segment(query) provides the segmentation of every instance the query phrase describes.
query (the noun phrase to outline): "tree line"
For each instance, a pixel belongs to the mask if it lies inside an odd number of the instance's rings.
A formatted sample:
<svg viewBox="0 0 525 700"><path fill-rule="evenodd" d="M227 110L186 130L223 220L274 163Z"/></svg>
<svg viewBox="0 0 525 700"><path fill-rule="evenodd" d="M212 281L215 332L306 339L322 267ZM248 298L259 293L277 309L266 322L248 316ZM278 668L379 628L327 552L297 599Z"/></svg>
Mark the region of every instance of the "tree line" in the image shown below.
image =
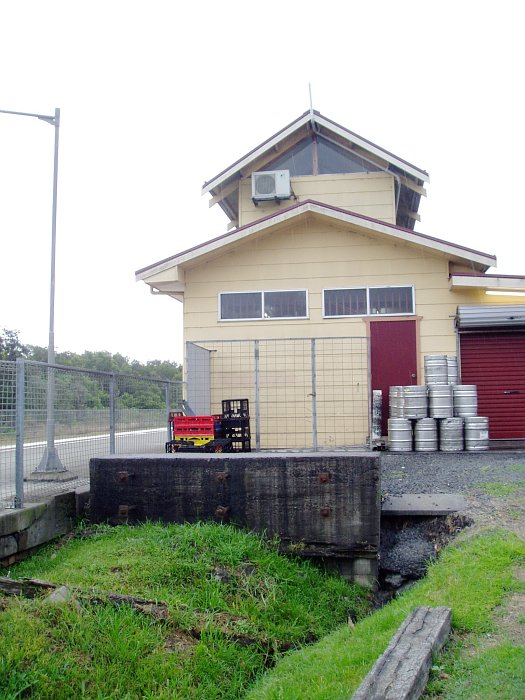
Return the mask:
<svg viewBox="0 0 525 700"><path fill-rule="evenodd" d="M113 354L107 351L86 351L79 353L66 351L55 353L55 364L131 376L118 378L117 387L119 405L124 408L162 408L165 404L164 386L144 379L178 382L182 380L182 366L176 362L156 360L141 362L118 353ZM109 407L109 386L106 378L93 375L74 372L58 372L56 378L57 403L65 410L86 408L100 409ZM0 332L0 360L11 361L21 358L39 362L47 362L47 348L22 343L18 331L3 329ZM14 386L7 379L7 370L0 367L0 393L4 407L14 405ZM42 372L39 376L31 374L31 381L35 384L32 395L45 395L45 376Z"/></svg>

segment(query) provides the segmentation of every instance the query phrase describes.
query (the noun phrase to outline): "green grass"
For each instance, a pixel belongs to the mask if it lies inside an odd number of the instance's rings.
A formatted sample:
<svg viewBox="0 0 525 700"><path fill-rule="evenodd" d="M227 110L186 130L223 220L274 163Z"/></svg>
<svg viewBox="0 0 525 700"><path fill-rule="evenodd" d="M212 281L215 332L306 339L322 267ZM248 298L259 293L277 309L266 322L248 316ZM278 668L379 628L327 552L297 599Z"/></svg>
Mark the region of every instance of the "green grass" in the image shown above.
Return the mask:
<svg viewBox="0 0 525 700"><path fill-rule="evenodd" d="M497 531L476 536L445 548L439 560L430 566L427 576L402 595L376 613L359 622L353 630L344 625L314 645L284 656L273 670L257 682L247 696L248 700L308 700L347 700L358 686L379 655L384 651L397 628L416 605L447 605L453 610L453 626L456 633L474 639L495 630L493 611L501 604L508 593L523 587L513 573L516 566L525 562L525 543L517 537L505 531ZM475 663L460 662L461 656L456 648L459 666L450 665L450 687L455 679L460 680L470 667L470 676L476 676ZM525 683L522 675L516 674L516 679L509 681L516 698L525 697ZM509 652L510 656L517 659L508 675L514 674L524 649ZM506 662L497 661L498 674L505 675ZM478 697L469 694L450 697ZM442 679L441 689L447 682ZM492 698L488 695L479 697Z"/></svg>
<svg viewBox="0 0 525 700"><path fill-rule="evenodd" d="M85 591L114 591L167 602L171 618L159 621L128 608L89 604L84 596L76 594L81 607L48 605L42 600L0 599L0 697L4 700L19 698L65 700L73 697L101 700L233 699L336 700L350 697L405 617L417 605L447 605L453 609L453 638L446 651L437 658L425 698L484 700L513 700L525 696L525 648L501 636L496 611L511 592L525 589L515 576L516 566L525 565L525 543L507 531L486 532L445 547L439 560L430 566L427 577L378 612L363 618L368 600L363 591L337 578L327 577L311 565L282 557L259 537L227 526L204 524L181 526L146 525L141 527L97 528L90 537L72 539L67 545L50 547L12 569L11 577L37 577L76 586ZM353 629L344 623L350 610L362 618ZM244 645L230 635L246 634L260 643ZM193 639L188 632L196 625L203 631L199 639ZM297 650L284 653L275 650L290 643ZM324 635L318 643L300 648L307 640Z"/></svg>
<svg viewBox="0 0 525 700"><path fill-rule="evenodd" d="M472 658L459 658L456 650L456 659L449 653L440 667L434 667L434 678L429 684L425 698L439 697L445 700L502 700L519 700L525 696L525 647L505 642L479 652Z"/></svg>
<svg viewBox="0 0 525 700"><path fill-rule="evenodd" d="M493 482L479 484L476 488L489 495L499 497L505 497L521 491L525 489L525 481L518 481L513 483Z"/></svg>
<svg viewBox="0 0 525 700"><path fill-rule="evenodd" d="M326 634L351 614L364 615L368 604L367 593L335 576L327 576L310 564L285 558L256 535L214 524L172 525L147 524L139 527L96 528L90 537L71 539L64 547L51 546L10 570L12 578L35 577L78 588L85 594L76 593L80 609L73 604L53 606L41 600L0 599L0 698L7 700L20 697L58 700L73 698L118 699L241 698L255 678L273 663L277 648L296 647ZM158 620L127 607L89 604L86 595L90 592L113 591L168 603L169 620ZM238 643L243 634L254 643ZM201 631L199 640L191 635L197 629Z"/></svg>

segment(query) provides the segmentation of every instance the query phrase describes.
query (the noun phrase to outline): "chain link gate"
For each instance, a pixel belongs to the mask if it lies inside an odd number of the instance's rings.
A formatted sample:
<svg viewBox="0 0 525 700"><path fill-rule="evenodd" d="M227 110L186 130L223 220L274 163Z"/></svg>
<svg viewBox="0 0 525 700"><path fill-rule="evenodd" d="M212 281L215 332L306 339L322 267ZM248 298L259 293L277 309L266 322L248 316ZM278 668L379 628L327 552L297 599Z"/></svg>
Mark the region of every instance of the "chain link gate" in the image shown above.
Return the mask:
<svg viewBox="0 0 525 700"><path fill-rule="evenodd" d="M250 402L251 425L256 449L308 450L313 451L368 446L370 439L370 420L371 408L369 342L367 337L318 338L186 342L186 376L188 405L197 414L220 413L222 398L248 398Z"/></svg>

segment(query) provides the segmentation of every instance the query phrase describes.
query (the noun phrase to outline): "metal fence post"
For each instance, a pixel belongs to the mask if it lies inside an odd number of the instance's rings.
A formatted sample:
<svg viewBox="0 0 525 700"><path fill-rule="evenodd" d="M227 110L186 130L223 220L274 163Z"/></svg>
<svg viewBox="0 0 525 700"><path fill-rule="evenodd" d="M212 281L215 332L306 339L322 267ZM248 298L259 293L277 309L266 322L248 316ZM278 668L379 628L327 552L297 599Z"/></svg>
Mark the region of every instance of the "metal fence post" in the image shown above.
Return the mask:
<svg viewBox="0 0 525 700"><path fill-rule="evenodd" d="M255 380L255 409L256 431L256 449L260 451L260 377L259 356L260 352L259 345L259 340L254 340Z"/></svg>
<svg viewBox="0 0 525 700"><path fill-rule="evenodd" d="M312 445L313 451L317 451L318 447L317 422L316 386L316 338L311 338L311 356L312 390L311 394L312 400Z"/></svg>
<svg viewBox="0 0 525 700"><path fill-rule="evenodd" d="M24 442L25 408L25 360L21 358L17 358L16 363L16 379L15 424L16 445L15 452L15 491L14 508L22 508L24 503Z"/></svg>
<svg viewBox="0 0 525 700"><path fill-rule="evenodd" d="M171 407L170 396L170 389L171 385L170 382L165 382L165 399L166 419L167 439L168 443L171 439L170 428L170 422L169 420Z"/></svg>
<svg viewBox="0 0 525 700"><path fill-rule="evenodd" d="M368 385L367 389L368 399L368 411L369 433L369 442L368 446L370 450L373 448L372 429L373 420L372 416L373 408L373 393L372 388L371 365L371 346L370 337L365 338L367 354L367 377ZM379 433L383 433L381 429Z"/></svg>
<svg viewBox="0 0 525 700"><path fill-rule="evenodd" d="M109 381L109 422L110 444L110 454L115 454L116 450L115 445L116 417L116 378L114 373L111 373Z"/></svg>

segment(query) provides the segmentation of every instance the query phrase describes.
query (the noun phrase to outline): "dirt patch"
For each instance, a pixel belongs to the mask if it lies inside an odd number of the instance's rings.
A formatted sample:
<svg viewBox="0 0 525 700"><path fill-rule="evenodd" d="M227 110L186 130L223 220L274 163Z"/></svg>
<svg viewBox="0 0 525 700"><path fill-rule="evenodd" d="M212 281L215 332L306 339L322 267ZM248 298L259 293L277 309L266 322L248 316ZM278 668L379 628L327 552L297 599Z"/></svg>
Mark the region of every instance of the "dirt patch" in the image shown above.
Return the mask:
<svg viewBox="0 0 525 700"><path fill-rule="evenodd" d="M466 495L468 506L463 513L473 520L472 525L464 531L463 536L472 536L485 529L503 528L514 533L519 537L525 540L525 490L521 485L506 496L496 496L478 492ZM484 649L499 645L504 642L508 642L519 645L525 645L525 591L521 590L509 595L502 606L495 611L494 620L497 631L484 636L481 643L468 650L468 655L476 655ZM525 582L525 568L517 568L515 572L516 577L520 582Z"/></svg>
<svg viewBox="0 0 525 700"><path fill-rule="evenodd" d="M468 506L464 513L473 519L472 533L488 527L501 527L509 530L525 540L525 489L519 488L514 492L504 496L494 496L478 492L472 493L465 496Z"/></svg>
<svg viewBox="0 0 525 700"><path fill-rule="evenodd" d="M511 595L497 615L495 620L500 632L495 636L498 642L508 641L514 644L525 645L525 592L520 591Z"/></svg>
<svg viewBox="0 0 525 700"><path fill-rule="evenodd" d="M171 652L179 652L186 651L193 648L198 643L198 639L180 629L176 629L167 636L164 645L164 650Z"/></svg>

